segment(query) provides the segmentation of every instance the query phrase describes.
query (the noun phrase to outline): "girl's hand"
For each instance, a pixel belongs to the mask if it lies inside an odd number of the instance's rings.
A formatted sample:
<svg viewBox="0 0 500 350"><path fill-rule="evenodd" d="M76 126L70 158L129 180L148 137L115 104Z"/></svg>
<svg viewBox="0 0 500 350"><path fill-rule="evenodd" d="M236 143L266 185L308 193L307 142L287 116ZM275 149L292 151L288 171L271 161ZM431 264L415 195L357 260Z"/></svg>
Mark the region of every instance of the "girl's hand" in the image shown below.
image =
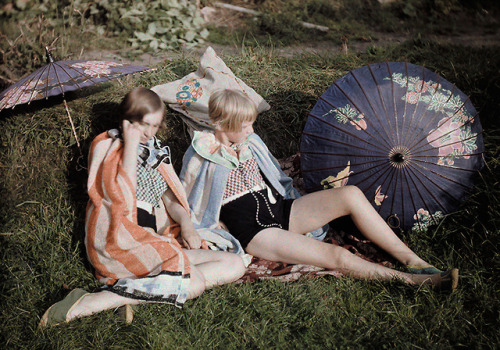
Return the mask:
<svg viewBox="0 0 500 350"><path fill-rule="evenodd" d="M181 232L182 243L186 249L200 249L202 241L200 235L196 230L186 209L180 204L172 190L169 188L162 197L163 201L164 201L167 212L171 217L174 221L180 224Z"/></svg>
<svg viewBox="0 0 500 350"><path fill-rule="evenodd" d="M219 223L216 228L218 229L222 229L228 232L229 232L229 231L226 226L222 221L219 221Z"/></svg>
<svg viewBox="0 0 500 350"><path fill-rule="evenodd" d="M127 120L123 120L122 125L122 129L123 137L125 144L129 143L133 145L140 144L141 134L140 124L137 122L131 122Z"/></svg>
<svg viewBox="0 0 500 350"><path fill-rule="evenodd" d="M182 239L184 246L188 249L200 249L201 245L201 238L197 231L193 228L188 228L190 229L182 229L181 234Z"/></svg>

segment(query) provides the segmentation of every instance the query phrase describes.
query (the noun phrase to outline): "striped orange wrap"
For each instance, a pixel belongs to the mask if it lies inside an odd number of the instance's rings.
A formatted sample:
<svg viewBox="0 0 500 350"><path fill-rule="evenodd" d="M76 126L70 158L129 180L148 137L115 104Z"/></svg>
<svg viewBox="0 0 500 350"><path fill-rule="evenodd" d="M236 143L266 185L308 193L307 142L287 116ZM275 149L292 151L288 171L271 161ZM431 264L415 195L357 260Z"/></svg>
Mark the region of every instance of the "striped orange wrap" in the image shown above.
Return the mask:
<svg viewBox="0 0 500 350"><path fill-rule="evenodd" d="M131 182L122 166L123 142L119 139L112 138L105 132L95 138L91 146L89 157L89 167L88 190L89 200L86 211L86 237L85 241L88 257L95 269L96 277L103 283L111 285L121 278L139 278L156 275L163 271L176 274L190 274L189 262L176 238L181 228L166 215L170 221L165 230L159 234L150 229L143 228L137 224L137 218L136 195ZM161 174L183 207L189 212L185 192L171 164L162 163L157 169Z"/></svg>

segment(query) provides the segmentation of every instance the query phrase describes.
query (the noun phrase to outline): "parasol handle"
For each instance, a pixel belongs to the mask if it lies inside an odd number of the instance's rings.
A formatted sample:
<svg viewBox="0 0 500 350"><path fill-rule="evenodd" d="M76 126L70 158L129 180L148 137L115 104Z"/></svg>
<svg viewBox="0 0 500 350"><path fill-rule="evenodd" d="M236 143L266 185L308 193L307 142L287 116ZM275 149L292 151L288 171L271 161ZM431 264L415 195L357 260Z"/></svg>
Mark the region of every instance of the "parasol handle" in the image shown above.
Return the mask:
<svg viewBox="0 0 500 350"><path fill-rule="evenodd" d="M80 152L81 155L82 153L80 145L73 122L71 116L67 103L65 99L63 99L63 100L67 113L71 126L78 148Z"/></svg>

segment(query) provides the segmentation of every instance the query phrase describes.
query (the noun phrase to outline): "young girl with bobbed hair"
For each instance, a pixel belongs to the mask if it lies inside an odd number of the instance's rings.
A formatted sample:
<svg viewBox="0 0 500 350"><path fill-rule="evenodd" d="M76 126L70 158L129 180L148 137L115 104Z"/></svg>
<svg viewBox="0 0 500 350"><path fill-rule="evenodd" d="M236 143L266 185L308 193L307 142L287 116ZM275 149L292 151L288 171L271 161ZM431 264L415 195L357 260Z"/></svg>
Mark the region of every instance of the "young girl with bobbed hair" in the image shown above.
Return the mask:
<svg viewBox="0 0 500 350"><path fill-rule="evenodd" d="M125 306L126 315L131 322L131 305L146 302L159 302L182 306L185 301L201 294L207 288L234 281L244 274L245 268L242 260L237 254L201 249L204 244L191 222L185 192L172 166L168 146L163 146L155 136L164 123L165 106L157 94L148 89L136 88L127 94L120 105L121 130L109 130L96 137L90 148L88 190L90 200L87 207L85 241L88 257L94 268L98 279L106 286L101 292L89 293L82 289L74 289L66 298L50 307L42 317L40 326L52 325L95 313L103 310Z"/></svg>
<svg viewBox="0 0 500 350"><path fill-rule="evenodd" d="M209 116L215 128L214 132L195 132L192 143L184 156L180 178L185 187L195 227L225 227L241 244L248 253L259 258L293 264L306 264L341 271L351 276L366 279L399 279L409 284L430 284L442 288L456 289L458 281L458 269L441 272L419 257L399 239L374 209L361 191L356 186L347 186L315 192L301 197L292 186L292 180L284 174L264 143L254 132L253 125L258 113L254 104L244 93L233 90L221 90L214 93L209 99ZM408 272L402 272L369 262L338 246L322 242L325 233L322 226L339 217L350 216L361 232L371 241L387 252L408 268Z"/></svg>

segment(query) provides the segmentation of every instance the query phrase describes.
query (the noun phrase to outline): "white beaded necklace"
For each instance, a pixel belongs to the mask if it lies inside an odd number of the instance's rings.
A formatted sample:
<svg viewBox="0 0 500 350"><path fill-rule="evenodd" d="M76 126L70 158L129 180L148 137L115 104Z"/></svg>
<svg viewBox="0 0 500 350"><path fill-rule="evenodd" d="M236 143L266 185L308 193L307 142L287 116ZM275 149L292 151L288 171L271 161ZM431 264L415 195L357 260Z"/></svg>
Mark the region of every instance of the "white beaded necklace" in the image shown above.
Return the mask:
<svg viewBox="0 0 500 350"><path fill-rule="evenodd" d="M264 193L258 192L253 191L253 190L248 183L247 179L246 168L240 163L237 168L243 176L244 183L246 187L249 192L254 198L256 200L257 206L255 217L256 221L258 225L264 228L274 227L283 228L281 224L277 223L274 223L266 225L261 223L259 219L260 205L259 201L256 195L257 193L263 198L267 208L273 220L275 217L270 207L270 204Z"/></svg>

